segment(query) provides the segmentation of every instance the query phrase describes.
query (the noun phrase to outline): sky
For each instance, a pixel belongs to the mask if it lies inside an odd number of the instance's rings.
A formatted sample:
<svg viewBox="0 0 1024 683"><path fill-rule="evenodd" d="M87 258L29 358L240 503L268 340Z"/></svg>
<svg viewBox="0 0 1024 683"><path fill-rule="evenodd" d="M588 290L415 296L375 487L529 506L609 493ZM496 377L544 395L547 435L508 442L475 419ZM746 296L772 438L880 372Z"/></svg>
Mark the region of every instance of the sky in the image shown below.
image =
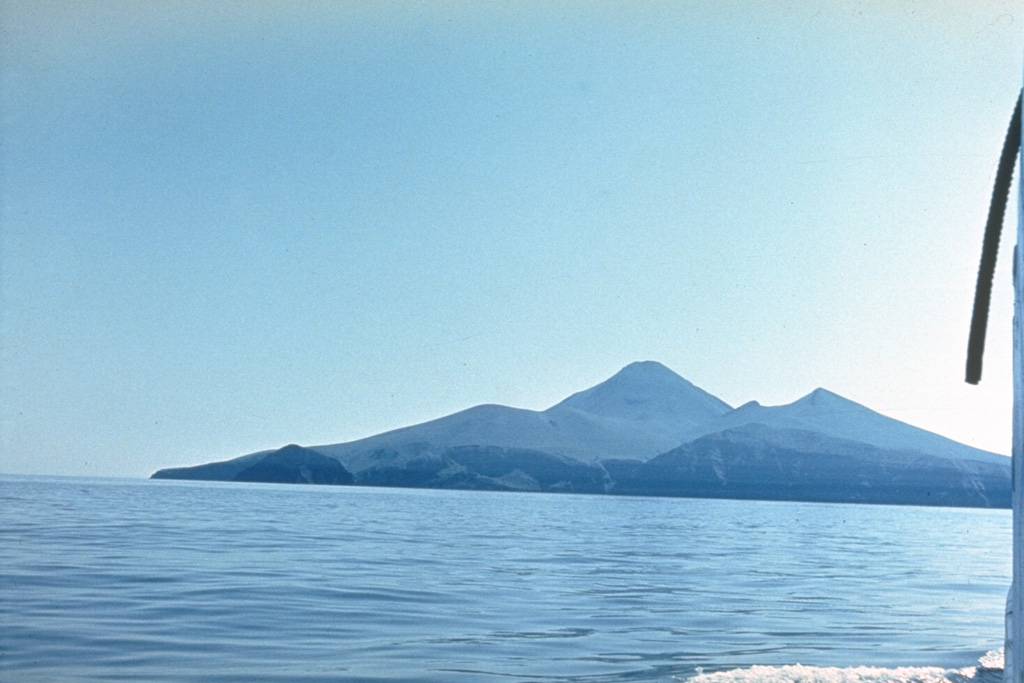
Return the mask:
<svg viewBox="0 0 1024 683"><path fill-rule="evenodd" d="M1013 203L999 258L982 383L974 388L962 380L974 285L995 167L1022 76L1024 9L1018 2L859 0L754 2L750 0L327 2L84 1L0 0L0 473L143 477L157 469L219 460L281 445L341 443L487 403L541 410L639 360L657 360L731 405L788 403L821 386L893 417L979 448L1010 453Z"/></svg>

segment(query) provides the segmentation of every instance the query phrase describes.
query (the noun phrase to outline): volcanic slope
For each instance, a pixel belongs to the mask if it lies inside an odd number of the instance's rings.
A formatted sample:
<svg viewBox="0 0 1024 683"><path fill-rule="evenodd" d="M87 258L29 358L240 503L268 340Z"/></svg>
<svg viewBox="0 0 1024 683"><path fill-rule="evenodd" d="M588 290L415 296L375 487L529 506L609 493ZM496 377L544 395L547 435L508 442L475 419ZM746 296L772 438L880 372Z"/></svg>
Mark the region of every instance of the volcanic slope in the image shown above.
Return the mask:
<svg viewBox="0 0 1024 683"><path fill-rule="evenodd" d="M158 471L155 478L355 484L383 486L576 492L827 501L990 506L1008 505L1010 460L1004 456L975 449L890 418L826 390L818 389L791 404L765 407L754 401L735 409L655 361L631 363L609 379L541 411L482 405L428 422L345 443L253 453L233 460Z"/></svg>
<svg viewBox="0 0 1024 683"><path fill-rule="evenodd" d="M628 365L609 379L589 389L575 394L542 412L495 405L481 405L435 420L347 443L313 447L317 451L337 458L354 473L371 465L379 449L441 451L453 447L480 446L525 449L566 457L590 464L610 458L628 458L646 460L681 444L687 435L732 411L731 407L657 362L645 361Z"/></svg>

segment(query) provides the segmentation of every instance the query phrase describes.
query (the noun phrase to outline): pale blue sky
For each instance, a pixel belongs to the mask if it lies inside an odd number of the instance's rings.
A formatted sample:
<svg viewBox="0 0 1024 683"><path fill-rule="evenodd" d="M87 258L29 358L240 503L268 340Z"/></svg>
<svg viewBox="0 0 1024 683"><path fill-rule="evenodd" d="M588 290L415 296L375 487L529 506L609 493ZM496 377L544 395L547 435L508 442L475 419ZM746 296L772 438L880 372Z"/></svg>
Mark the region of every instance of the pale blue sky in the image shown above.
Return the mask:
<svg viewBox="0 0 1024 683"><path fill-rule="evenodd" d="M0 174L0 431L0 472L144 476L161 467L203 462L294 442L310 445L351 440L483 403L542 409L606 378L633 360L656 359L727 402L786 403L820 385L897 418L979 447L1008 453L1010 440L1010 236L1003 241L983 384L969 388L962 379L973 287L994 167L1021 78L1023 9L1017 2L416 2L233 3L0 0Z"/></svg>

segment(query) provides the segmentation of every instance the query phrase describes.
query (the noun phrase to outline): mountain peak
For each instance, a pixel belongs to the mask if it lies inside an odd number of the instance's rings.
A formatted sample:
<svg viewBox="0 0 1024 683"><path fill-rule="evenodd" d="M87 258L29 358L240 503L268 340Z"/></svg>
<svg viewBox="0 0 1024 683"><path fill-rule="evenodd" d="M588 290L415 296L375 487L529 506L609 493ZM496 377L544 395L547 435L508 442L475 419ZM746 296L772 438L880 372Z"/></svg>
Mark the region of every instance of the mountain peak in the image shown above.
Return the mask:
<svg viewBox="0 0 1024 683"><path fill-rule="evenodd" d="M733 427L751 423L760 423L778 430L799 430L850 441L856 441L883 449L920 452L934 455L990 461L1003 457L959 444L938 435L885 416L861 404L823 388L818 388L790 404L775 406L762 406L752 401L719 420L719 427Z"/></svg>
<svg viewBox="0 0 1024 683"><path fill-rule="evenodd" d="M683 379L676 373L662 364L656 361L646 360L648 361L636 361L629 364L622 368L614 377L620 376L639 377L670 376L674 378Z"/></svg>
<svg viewBox="0 0 1024 683"><path fill-rule="evenodd" d="M793 403L818 404L822 404L830 402L854 403L835 393L821 387L818 387L803 397Z"/></svg>
<svg viewBox="0 0 1024 683"><path fill-rule="evenodd" d="M695 425L728 412L731 408L726 403L697 387L665 366L655 361L642 361L629 364L607 380L589 389L576 393L548 410L551 411L573 410L605 418L670 425L673 432L679 427Z"/></svg>
<svg viewBox="0 0 1024 683"><path fill-rule="evenodd" d="M858 403L826 389L819 387L806 395L790 404L789 409L799 414L826 413L837 411L865 413L863 412L874 412Z"/></svg>

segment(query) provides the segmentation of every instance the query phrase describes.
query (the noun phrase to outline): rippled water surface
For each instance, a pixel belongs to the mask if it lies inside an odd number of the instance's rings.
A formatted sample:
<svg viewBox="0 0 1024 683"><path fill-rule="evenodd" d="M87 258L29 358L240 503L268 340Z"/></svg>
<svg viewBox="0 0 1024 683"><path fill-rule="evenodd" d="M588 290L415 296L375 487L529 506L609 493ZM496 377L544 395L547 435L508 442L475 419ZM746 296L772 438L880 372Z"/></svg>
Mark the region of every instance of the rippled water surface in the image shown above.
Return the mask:
<svg viewBox="0 0 1024 683"><path fill-rule="evenodd" d="M903 507L152 481L0 477L0 677L4 680L405 681L667 681L754 671L829 671L938 667L938 671L973 666L982 654L1002 645L1002 610L1010 575L1010 513L1006 511Z"/></svg>

